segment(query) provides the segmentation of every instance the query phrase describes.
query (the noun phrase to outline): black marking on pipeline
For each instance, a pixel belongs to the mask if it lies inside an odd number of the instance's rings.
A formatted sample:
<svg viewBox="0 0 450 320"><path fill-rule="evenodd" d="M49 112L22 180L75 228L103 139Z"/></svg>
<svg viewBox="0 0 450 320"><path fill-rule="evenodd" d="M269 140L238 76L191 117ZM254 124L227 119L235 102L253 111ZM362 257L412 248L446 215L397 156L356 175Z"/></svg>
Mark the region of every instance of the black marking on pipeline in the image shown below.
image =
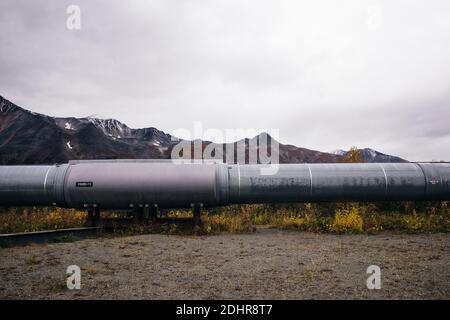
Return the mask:
<svg viewBox="0 0 450 320"><path fill-rule="evenodd" d="M80 182L76 182L76 187L93 187L93 182L91 181L85 182L87 181L78 181Z"/></svg>

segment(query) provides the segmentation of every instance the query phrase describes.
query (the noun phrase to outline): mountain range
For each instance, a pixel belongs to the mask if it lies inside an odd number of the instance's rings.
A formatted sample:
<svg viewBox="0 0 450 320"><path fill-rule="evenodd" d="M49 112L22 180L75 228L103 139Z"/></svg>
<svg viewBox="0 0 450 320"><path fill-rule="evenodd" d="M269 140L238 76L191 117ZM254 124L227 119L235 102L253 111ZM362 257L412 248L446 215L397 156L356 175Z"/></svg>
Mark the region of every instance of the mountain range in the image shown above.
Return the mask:
<svg viewBox="0 0 450 320"><path fill-rule="evenodd" d="M170 159L172 150L181 140L153 127L133 129L115 119L101 119L93 117L78 118L72 117L53 117L33 112L19 106L0 96L0 165L26 164L63 163L73 159L117 159L121 158L136 159ZM348 152L340 149L333 152L322 152L285 144L279 143L280 163L307 163L342 162ZM228 147L234 146L236 151L236 144L240 142L244 143L248 160L248 149L258 148L264 143L269 144L276 140L263 133L257 136L228 144L214 144L213 147L222 148L225 154ZM406 162L406 160L368 148L360 149L364 160L368 162ZM207 141L197 141L204 148L213 142ZM241 162L234 151L234 162Z"/></svg>

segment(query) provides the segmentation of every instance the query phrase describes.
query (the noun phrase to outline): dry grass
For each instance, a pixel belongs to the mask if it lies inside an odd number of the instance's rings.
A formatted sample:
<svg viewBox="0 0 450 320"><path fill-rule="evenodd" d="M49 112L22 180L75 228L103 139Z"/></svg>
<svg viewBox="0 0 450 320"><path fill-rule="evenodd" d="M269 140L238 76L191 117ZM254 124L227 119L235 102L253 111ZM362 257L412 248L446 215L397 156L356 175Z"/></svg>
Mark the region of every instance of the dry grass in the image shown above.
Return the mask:
<svg viewBox="0 0 450 320"><path fill-rule="evenodd" d="M58 229L79 227L83 226L86 217L86 213L72 209L52 208L38 208L32 207L30 208L13 208L7 209L0 213L0 233L29 232L43 230Z"/></svg>
<svg viewBox="0 0 450 320"><path fill-rule="evenodd" d="M87 274L92 275L94 275L98 273L98 270L96 268L92 267L86 267L84 270Z"/></svg>
<svg viewBox="0 0 450 320"><path fill-rule="evenodd" d="M28 257L27 258L25 261L26 264L29 265L36 265L41 263L43 261L41 260L37 257L33 255Z"/></svg>
<svg viewBox="0 0 450 320"><path fill-rule="evenodd" d="M253 230L255 225L267 225L279 228L306 231L345 234L370 233L378 233L384 230L412 233L423 233L450 232L450 210L446 202L435 204L421 204L417 206L410 203L403 203L404 209L378 208L386 205L352 203L319 205L310 204L292 205L249 205L231 206L211 211L206 219L207 225L207 233L224 232L238 233Z"/></svg>
<svg viewBox="0 0 450 320"><path fill-rule="evenodd" d="M378 233L384 230L412 233L450 232L450 210L447 202L419 204L407 203L371 204L349 203L315 204L263 205L233 205L214 209L204 210L202 227L193 230L189 227L184 228L174 224L159 226L152 226L138 225L126 230L118 230L115 235L124 235L144 233L195 234L241 233L254 231L256 225L265 225L283 229L342 234L363 233ZM0 233L21 232L76 227L82 226L86 217L86 213L70 209L50 208L16 208L0 213ZM170 217L190 217L191 213L187 210L172 210L165 213Z"/></svg>

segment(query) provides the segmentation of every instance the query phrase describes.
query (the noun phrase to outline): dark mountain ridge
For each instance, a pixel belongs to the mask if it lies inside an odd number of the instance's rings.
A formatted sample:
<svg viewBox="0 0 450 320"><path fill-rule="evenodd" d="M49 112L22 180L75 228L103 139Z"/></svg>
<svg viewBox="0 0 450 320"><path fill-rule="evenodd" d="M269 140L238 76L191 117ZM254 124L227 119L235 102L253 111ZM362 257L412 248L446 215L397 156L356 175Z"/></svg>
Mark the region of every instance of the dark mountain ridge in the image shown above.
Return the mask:
<svg viewBox="0 0 450 320"><path fill-rule="evenodd" d="M170 159L173 147L181 140L153 127L133 129L115 119L100 119L93 117L78 118L72 117L52 117L27 110L16 105L0 96L0 164L29 164L62 163L75 159L117 159L121 158L138 159ZM342 162L347 151L331 153L317 151L279 143L280 163ZM361 150L365 162L406 162L406 160L366 148ZM274 139L264 133L250 139L244 139L246 154L247 162L249 149L253 151L266 143L271 144ZM239 141L227 144L217 144L207 141L201 141L202 150L212 143L211 147L222 148L225 155L227 148L234 147L234 162L241 162L236 154L236 146Z"/></svg>

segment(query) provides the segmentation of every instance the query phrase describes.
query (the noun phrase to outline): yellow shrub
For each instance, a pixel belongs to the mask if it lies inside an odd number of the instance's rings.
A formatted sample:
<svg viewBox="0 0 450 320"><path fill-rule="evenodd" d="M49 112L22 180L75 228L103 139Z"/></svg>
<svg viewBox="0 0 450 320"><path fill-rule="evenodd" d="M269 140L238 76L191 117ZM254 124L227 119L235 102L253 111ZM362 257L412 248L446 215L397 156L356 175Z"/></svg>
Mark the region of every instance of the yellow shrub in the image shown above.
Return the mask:
<svg viewBox="0 0 450 320"><path fill-rule="evenodd" d="M337 210L333 221L330 227L331 231L339 233L363 233L363 220L360 214L360 210L356 207L353 207L349 209L341 209Z"/></svg>
<svg viewBox="0 0 450 320"><path fill-rule="evenodd" d="M281 227L286 228L298 229L302 230L306 230L308 227L308 222L306 218L300 217L284 217L281 222Z"/></svg>
<svg viewBox="0 0 450 320"><path fill-rule="evenodd" d="M423 229L424 221L424 217L417 215L417 214L414 209L412 214L408 215L404 217L403 221L406 227L407 231L412 232L416 232Z"/></svg>
<svg viewBox="0 0 450 320"><path fill-rule="evenodd" d="M204 230L208 233L218 233L225 232L236 233L247 232L253 230L253 226L249 214L244 213L238 214L222 214L208 215L203 218L204 226Z"/></svg>

